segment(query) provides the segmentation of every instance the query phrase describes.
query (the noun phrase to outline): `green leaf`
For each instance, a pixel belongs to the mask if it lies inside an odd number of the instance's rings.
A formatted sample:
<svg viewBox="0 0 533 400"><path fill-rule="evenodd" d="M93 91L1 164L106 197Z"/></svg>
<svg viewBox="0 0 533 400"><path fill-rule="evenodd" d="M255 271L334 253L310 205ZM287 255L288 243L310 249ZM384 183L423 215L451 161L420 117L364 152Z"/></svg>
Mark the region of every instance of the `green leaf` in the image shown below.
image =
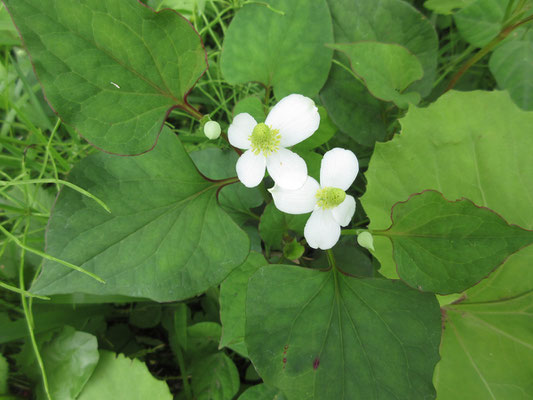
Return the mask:
<svg viewBox="0 0 533 400"><path fill-rule="evenodd" d="M335 43L347 43L363 41L374 41L384 43L394 43L404 47L417 57L424 71L424 77L419 81L412 85L411 90L419 92L423 97L431 91L435 77L437 62L438 40L436 32L433 26L426 17L409 4L401 0L382 0L378 2L354 0L328 0L334 24Z"/></svg>
<svg viewBox="0 0 533 400"><path fill-rule="evenodd" d="M100 360L93 374L85 386L77 400L111 399L118 400L144 400L148 399L169 400L173 398L166 383L155 379L150 373L145 364L137 359L130 359L121 354L117 355L108 351L100 351Z"/></svg>
<svg viewBox="0 0 533 400"><path fill-rule="evenodd" d="M249 388L239 396L238 400L286 400L286 397L277 389L273 387L269 386L265 384L260 384Z"/></svg>
<svg viewBox="0 0 533 400"><path fill-rule="evenodd" d="M94 202L67 188L63 189L57 201L47 232L47 252L63 260L67 260L102 277L107 282L103 285L83 274L75 273L61 265L46 261L42 273L32 288L35 292L52 294L78 292L96 294L117 294L148 298L158 301L180 300L196 295L221 282L232 270L243 262L248 253L249 241L247 236L218 205L215 194L221 183L206 181L201 177L177 137L167 130L160 138L160 144L152 152L136 157L118 157L100 153L85 159L70 172L71 181L95 194L109 206L113 213L106 213Z"/></svg>
<svg viewBox="0 0 533 400"><path fill-rule="evenodd" d="M200 322L187 327L187 341L188 345L187 352L189 358L193 360L198 358L202 355L212 353L216 353L222 332L222 328L220 324L213 322L205 321L207 322Z"/></svg>
<svg viewBox="0 0 533 400"><path fill-rule="evenodd" d="M434 366L438 360L438 348L440 340L440 313L438 303L433 295L410 289L401 282L381 279L355 279L342 274L333 269L327 272L280 265L261 268L251 278L248 286L246 310L246 342L251 360L265 382L282 390L289 399L301 400L314 399L377 399L385 398L418 399L435 397L431 379Z"/></svg>
<svg viewBox="0 0 533 400"><path fill-rule="evenodd" d="M129 323L134 326L143 329L152 328L158 325L161 321L162 309L159 304L147 303L137 303L133 308L129 316Z"/></svg>
<svg viewBox="0 0 533 400"><path fill-rule="evenodd" d="M308 214L302 214L298 215L290 214L286 214L278 210L275 206L273 202L271 202L265 207L259 225L259 232L264 242L269 246L275 249L281 249L284 235L289 231L293 231L303 236L303 230L309 216Z"/></svg>
<svg viewBox="0 0 533 400"><path fill-rule="evenodd" d="M73 127L92 144L108 152L124 154L137 154L150 150L155 144L169 110L175 107L187 107L186 95L207 67L206 56L200 38L188 22L170 9L156 13L136 0L83 0L72 2L53 0L5 0L6 4L32 58L35 70L49 102L65 123Z"/></svg>
<svg viewBox="0 0 533 400"><path fill-rule="evenodd" d="M424 7L435 12L439 14L448 15L453 14L454 12L463 8L475 1L476 0L425 0Z"/></svg>
<svg viewBox="0 0 533 400"><path fill-rule="evenodd" d="M6 359L5 358L1 353L0 355L0 395L4 395L8 393L8 382L9 370L9 366Z"/></svg>
<svg viewBox="0 0 533 400"><path fill-rule="evenodd" d="M296 239L291 240L291 241L286 243L283 248L283 255L286 259L291 260L298 260L303 255L305 251L305 247L300 244Z"/></svg>
<svg viewBox="0 0 533 400"><path fill-rule="evenodd" d="M74 309L71 303L67 306L57 304L34 304L33 307L35 328L33 333L38 334L61 327L65 325L82 326L86 326L88 319L101 315L105 315L108 310L108 306L95 306L77 305ZM25 343L29 343L29 336L26 320L22 318L8 323L3 322L0 332L0 344L11 342L16 340L25 339Z"/></svg>
<svg viewBox="0 0 533 400"><path fill-rule="evenodd" d="M353 72L361 78L371 93L380 100L393 101L399 108L406 108L409 103L415 104L419 102L421 96L416 92L405 92L409 85L415 81L421 79L423 75L422 67L416 56L409 52L405 47L395 44L366 41L364 42L336 44L329 46L343 52L348 56Z"/></svg>
<svg viewBox="0 0 533 400"><path fill-rule="evenodd" d="M499 34L503 27L506 11L508 6L509 0L477 0L462 9L454 15L454 19L460 34L467 42L477 47L483 47L488 44L491 40Z"/></svg>
<svg viewBox="0 0 533 400"><path fill-rule="evenodd" d="M234 151L227 150L223 150L216 148L210 148L198 151L189 154L200 172L208 178L220 180L236 176L236 163L239 157ZM250 217L250 208L254 208L260 206L263 202L263 197L258 188L248 188L240 183L226 186L220 190L218 198L220 205L232 215L238 214L247 219Z"/></svg>
<svg viewBox="0 0 533 400"><path fill-rule="evenodd" d="M256 81L268 86L273 86L276 98L280 99L292 93L298 93L311 97L317 94L325 82L331 65L332 51L323 46L334 41L330 14L325 0L268 0L260 4L248 4L237 12L226 33L221 58L221 69L226 80L232 84L236 84Z"/></svg>
<svg viewBox="0 0 533 400"><path fill-rule="evenodd" d="M393 246L393 255L400 277L409 285L420 290L435 292L443 294L458 293L474 285L502 263L511 255L523 247L533 243L533 232L511 225L489 209L479 207L466 198L451 202L444 198L441 193L434 191L426 191L410 197L408 201L396 204L392 210L392 225L385 231L375 233L389 238Z"/></svg>
<svg viewBox="0 0 533 400"><path fill-rule="evenodd" d="M533 114L522 111L513 103L506 92L458 92L450 91L426 108L410 108L406 116L400 120L402 133L389 142L377 145L368 169L365 175L368 181L367 190L361 201L370 221L370 230L386 229L390 224L390 210L397 202L407 200L411 194L430 189L439 190L447 199L467 198L479 206L487 207L500 215L509 223L533 230L531 211L533 207L533 186L525 183L533 181L533 167L529 149L533 147L533 137L530 133L533 125ZM374 237L375 255L381 263L380 273L388 277L396 277L395 265L392 259L392 247L389 240L383 237Z"/></svg>
<svg viewBox="0 0 533 400"><path fill-rule="evenodd" d="M521 108L525 110L533 111L533 41L520 41L509 41L503 44L494 51L489 62L489 67L497 82L500 88L508 90L513 101Z"/></svg>
<svg viewBox="0 0 533 400"><path fill-rule="evenodd" d="M237 102L233 110L233 117L241 113L247 113L251 115L257 122L264 122L266 118L264 105L259 98L254 96L250 96L243 99Z"/></svg>
<svg viewBox="0 0 533 400"><path fill-rule="evenodd" d="M486 280L466 292L462 300L442 308L445 316L443 335L440 351L442 358L435 370L434 380L439 400L454 400L458 398L507 400L508 399L531 399L533 368L533 333L531 329L531 320L533 316L533 247L529 247L512 256L505 265L497 270Z"/></svg>
<svg viewBox="0 0 533 400"><path fill-rule="evenodd" d="M90 334L84 332L80 332L69 326L65 326L51 341L45 344L41 349L41 354L47 376L50 393L53 399L61 400L62 399L66 400L75 399L80 393L89 380L99 360L98 345L96 337ZM40 398L46 398L42 386L38 388L41 392Z"/></svg>
<svg viewBox="0 0 533 400"><path fill-rule="evenodd" d="M238 370L232 360L223 353L219 352L206 358L200 359L192 365L192 379L191 384L196 400L226 400L231 399L235 396L239 389L240 382Z"/></svg>
<svg viewBox="0 0 533 400"><path fill-rule="evenodd" d="M245 262L231 273L222 283L220 289L220 317L222 325L222 336L220 340L220 347L228 347L242 355L247 357L248 353L244 343L245 325L245 312L246 290L249 278L261 267L268 264L262 254L251 252Z"/></svg>
<svg viewBox="0 0 533 400"><path fill-rule="evenodd" d="M358 143L368 146L372 146L375 142L384 140L387 134L387 122L384 118L386 103L379 101L370 94L365 86L361 83L350 73L336 65L333 65L330 72L329 78L321 92L320 97L331 119L342 132L348 135Z"/></svg>

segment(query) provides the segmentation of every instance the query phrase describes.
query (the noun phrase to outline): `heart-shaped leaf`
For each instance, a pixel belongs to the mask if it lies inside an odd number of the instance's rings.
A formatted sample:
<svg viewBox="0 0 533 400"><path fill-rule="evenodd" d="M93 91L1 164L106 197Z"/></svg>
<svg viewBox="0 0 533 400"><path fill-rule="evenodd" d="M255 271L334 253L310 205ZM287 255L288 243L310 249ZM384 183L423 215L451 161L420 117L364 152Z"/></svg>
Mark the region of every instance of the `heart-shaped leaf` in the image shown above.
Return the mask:
<svg viewBox="0 0 533 400"><path fill-rule="evenodd" d="M393 101L399 108L406 108L409 103L416 104L420 99L418 92L404 92L411 83L422 78L423 70L418 58L408 51L405 47L395 44L366 41L364 42L335 44L330 47L345 53L350 60L350 65L354 73L362 79L370 92L377 98L387 101Z"/></svg>
<svg viewBox="0 0 533 400"><path fill-rule="evenodd" d="M394 43L404 47L417 57L424 71L424 76L420 81L412 85L411 89L418 92L424 97L431 91L436 72L438 44L437 34L433 26L425 16L405 1L399 0L381 0L377 2L354 0L328 0L334 23L333 26L335 39L335 43L347 43L363 41L375 41L383 43Z"/></svg>
<svg viewBox="0 0 533 400"><path fill-rule="evenodd" d="M434 398L435 392L431 381L434 367L438 359L441 324L440 310L434 295L410 289L401 282L374 278L358 279L344 275L334 269L327 272L280 265L261 268L251 278L248 287L246 309L246 343L251 360L265 382L281 389L289 400L328 399L348 400L362 399L375 400L384 398L413 399Z"/></svg>
<svg viewBox="0 0 533 400"><path fill-rule="evenodd" d="M500 400L530 398L532 393L533 361L533 332L530 325L533 315L533 249L531 246L510 257L505 266L498 269L486 280L465 292L463 298L459 301L443 307L444 319L444 328L440 351L442 358L435 370L434 380L439 400L472 399L493 399Z"/></svg>
<svg viewBox="0 0 533 400"><path fill-rule="evenodd" d="M246 5L237 13L227 31L225 36L221 59L222 73L228 82L235 84L257 81L269 86L273 86L276 98L280 99L292 93L298 93L311 97L317 94L325 82L331 65L332 51L323 46L333 41L332 23L326 0L268 0L261 4Z"/></svg>
<svg viewBox="0 0 533 400"><path fill-rule="evenodd" d="M108 152L131 155L147 151L154 146L168 112L175 107L188 107L185 97L207 67L206 56L200 38L188 21L172 10L166 9L156 13L137 0L4 0L31 56L35 71L42 85L47 99L65 123L72 126L91 143Z"/></svg>
<svg viewBox="0 0 533 400"><path fill-rule="evenodd" d="M438 40L434 27L421 13L405 1L399 0L382 0L378 2L353 0L329 0L328 2L332 16L334 33L336 43L347 43L365 41L374 41L399 45L404 47L416 57L422 66L424 73L423 78L411 85L410 89L424 96L431 91L435 77L437 62ZM388 121L386 110L387 104L375 99L357 79L340 67L333 65L329 78L321 94L321 98L331 118L340 129L359 143L366 146L373 146L375 142L384 140L387 135L387 125L393 121ZM349 66L348 59L340 53L335 55L344 65Z"/></svg>
<svg viewBox="0 0 533 400"><path fill-rule="evenodd" d="M42 274L33 286L34 292L51 294L64 293L120 294L163 301L177 300L193 296L220 282L247 257L250 242L247 236L217 204L216 193L222 182L210 182L203 179L175 135L167 129L160 138L161 145L156 147L153 151L137 157L118 157L101 153L86 158L71 171L71 181L93 193L107 204L113 212L107 213L93 201L68 188L63 189L56 203L47 233L47 253L91 271L105 280L103 284L54 262L45 262Z"/></svg>
<svg viewBox="0 0 533 400"><path fill-rule="evenodd" d="M365 175L368 181L367 190L361 201L370 219L370 230L387 229L390 224L390 210L397 202L407 200L411 194L430 189L439 191L448 199L468 198L476 204L491 209L503 217L507 222L529 229L533 229L533 219L530 214L533 207L533 184L533 164L531 160L533 113L520 110L510 99L506 92L457 92L451 91L426 108L411 107L405 117L400 120L402 131L392 141L377 145ZM374 237L375 254L381 263L380 272L388 277L397 277L395 264L392 259L392 245L386 237Z"/></svg>
<svg viewBox="0 0 533 400"><path fill-rule="evenodd" d="M523 247L533 243L533 232L511 225L489 209L478 207L466 198L452 202L445 199L438 191L426 191L410 197L408 201L396 204L392 210L392 224L390 228L377 234L386 236L391 240L393 247L393 256L396 263L399 276L411 286L422 290L447 294L462 291L474 285L506 260L509 256Z"/></svg>

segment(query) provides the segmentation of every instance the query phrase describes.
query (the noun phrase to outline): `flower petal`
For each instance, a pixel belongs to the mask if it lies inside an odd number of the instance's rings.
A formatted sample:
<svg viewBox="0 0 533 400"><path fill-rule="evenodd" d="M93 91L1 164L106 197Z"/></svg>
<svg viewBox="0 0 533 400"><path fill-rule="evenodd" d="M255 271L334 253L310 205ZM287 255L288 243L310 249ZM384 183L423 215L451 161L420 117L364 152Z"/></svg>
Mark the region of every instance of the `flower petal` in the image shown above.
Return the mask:
<svg viewBox="0 0 533 400"><path fill-rule="evenodd" d="M266 166L270 175L277 185L285 189L294 190L301 188L307 180L307 167L305 161L300 156L293 152L284 148L280 148L277 152L270 154L266 159Z"/></svg>
<svg viewBox="0 0 533 400"><path fill-rule="evenodd" d="M270 189L269 190L272 194L275 206L281 211L290 214L304 214L313 211L316 204L316 194L319 188L318 182L313 177L308 177L304 185L300 188L296 190L286 190L277 185Z"/></svg>
<svg viewBox="0 0 533 400"><path fill-rule="evenodd" d="M338 206L331 209L333 217L338 224L343 227L347 226L350 222L355 212L356 206L355 198L347 194L345 200Z"/></svg>
<svg viewBox="0 0 533 400"><path fill-rule="evenodd" d="M304 233L305 238L310 247L317 249L318 248L325 250L332 248L336 244L340 237L341 231L339 224L335 220L332 214L331 210L324 210L321 208L316 208L311 215L305 226Z"/></svg>
<svg viewBox="0 0 533 400"><path fill-rule="evenodd" d="M243 149L248 149L251 147L251 143L249 137L252 133L254 128L257 124L255 120L250 114L246 113L239 113L233 120L231 124L228 129L228 139L231 145L238 148Z"/></svg>
<svg viewBox="0 0 533 400"><path fill-rule="evenodd" d="M299 94L292 94L285 97L274 106L266 118L265 124L272 127L274 129L278 129L281 136L281 146L285 147L289 147L306 139L312 135L318 128L320 121L320 117L318 110L313 101L309 98Z"/></svg>
<svg viewBox="0 0 533 400"><path fill-rule="evenodd" d="M355 155L352 151L339 148L334 148L325 153L321 163L320 176L320 183L321 187L334 187L339 188L345 191L352 185L357 175L359 168L357 157Z"/></svg>
<svg viewBox="0 0 533 400"><path fill-rule="evenodd" d="M263 154L256 155L251 150L247 150L244 154L241 155L236 164L236 171L239 179L246 187L255 187L261 182L265 174L266 160Z"/></svg>

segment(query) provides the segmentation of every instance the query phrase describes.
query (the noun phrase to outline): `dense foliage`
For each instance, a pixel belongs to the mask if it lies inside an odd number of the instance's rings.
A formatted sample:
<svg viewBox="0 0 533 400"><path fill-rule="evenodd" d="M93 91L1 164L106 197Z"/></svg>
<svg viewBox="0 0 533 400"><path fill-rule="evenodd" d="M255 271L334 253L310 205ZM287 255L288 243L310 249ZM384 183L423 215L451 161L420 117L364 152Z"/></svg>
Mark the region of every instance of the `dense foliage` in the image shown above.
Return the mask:
<svg viewBox="0 0 533 400"><path fill-rule="evenodd" d="M0 113L0 400L49 399L348 400L367 399L512 400L533 399L533 186L533 0L145 0L4 0L0 13Z"/></svg>

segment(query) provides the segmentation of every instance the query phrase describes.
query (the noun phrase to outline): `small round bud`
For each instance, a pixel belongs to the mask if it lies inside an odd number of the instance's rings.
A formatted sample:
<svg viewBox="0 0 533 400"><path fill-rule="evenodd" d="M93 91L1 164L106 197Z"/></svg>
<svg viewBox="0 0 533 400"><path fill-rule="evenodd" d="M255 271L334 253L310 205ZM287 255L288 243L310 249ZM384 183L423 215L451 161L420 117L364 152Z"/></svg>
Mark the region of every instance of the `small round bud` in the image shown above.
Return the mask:
<svg viewBox="0 0 533 400"><path fill-rule="evenodd" d="M209 138L211 140L217 139L220 135L221 133L221 129L219 124L215 121L209 121L205 123L204 128L204 132L205 136Z"/></svg>
<svg viewBox="0 0 533 400"><path fill-rule="evenodd" d="M370 250L375 251L373 244L373 237L371 233L367 231L365 231L360 233L357 237L357 241L360 246Z"/></svg>

